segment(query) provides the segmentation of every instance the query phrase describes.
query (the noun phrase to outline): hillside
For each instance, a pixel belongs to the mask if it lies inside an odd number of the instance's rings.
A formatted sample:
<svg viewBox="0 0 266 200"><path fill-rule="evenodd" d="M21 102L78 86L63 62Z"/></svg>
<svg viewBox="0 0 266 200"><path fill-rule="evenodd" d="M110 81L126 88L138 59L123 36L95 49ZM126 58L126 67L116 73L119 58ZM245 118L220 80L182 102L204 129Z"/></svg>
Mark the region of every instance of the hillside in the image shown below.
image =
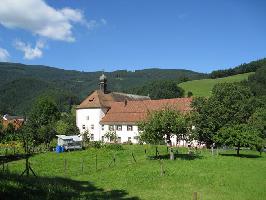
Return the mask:
<svg viewBox="0 0 266 200"><path fill-rule="evenodd" d="M61 110L64 111L74 104L79 104L81 100L94 90L98 88L98 79L102 72L83 72L72 70L65 70L52 67L37 65L27 65L16 63L12 63L0 62L0 115L5 113L21 115L28 112L36 98L40 95L48 95L55 99ZM108 90L120 92L125 92L136 91L139 87L141 90L154 82L161 80L170 80L177 82L186 92L191 91L194 96L209 96L212 89L216 83L227 82L238 82L246 79L250 73L243 73L246 72L255 71L260 68L266 66L266 59L262 59L248 63L240 65L236 67L225 70L221 70L215 71L210 74L199 73L190 70L178 69L161 69L155 68L132 71L123 70L119 70L111 72L105 72L108 79ZM223 78L213 79L217 76L227 76ZM142 94L147 96L151 91ZM238 73L238 75L230 76L228 75Z"/></svg>
<svg viewBox="0 0 266 200"><path fill-rule="evenodd" d="M213 88L215 84L219 83L232 82L240 82L248 79L249 75L254 74L254 72L249 72L251 73L247 73L235 75L223 78L211 79L206 79L196 80L184 82L179 84L179 86L185 90L185 94L186 93L190 90L193 94L193 96L201 96L206 97L211 95L212 88Z"/></svg>
<svg viewBox="0 0 266 200"><path fill-rule="evenodd" d="M51 94L60 103L62 107L66 107L70 103L78 103L92 91L98 88L98 79L102 72L83 72L71 70L66 70L45 66L25 65L17 63L0 63L0 113L21 114L28 111L36 97L42 94L47 93ZM156 80L161 80L165 79L170 80L175 80L180 82L186 79L192 80L206 78L206 74L196 72L188 70L178 69L158 69L154 68L152 69L148 69L132 71L120 70L112 72L105 72L108 79L108 89L114 91L125 91L131 88L144 85L148 82Z"/></svg>

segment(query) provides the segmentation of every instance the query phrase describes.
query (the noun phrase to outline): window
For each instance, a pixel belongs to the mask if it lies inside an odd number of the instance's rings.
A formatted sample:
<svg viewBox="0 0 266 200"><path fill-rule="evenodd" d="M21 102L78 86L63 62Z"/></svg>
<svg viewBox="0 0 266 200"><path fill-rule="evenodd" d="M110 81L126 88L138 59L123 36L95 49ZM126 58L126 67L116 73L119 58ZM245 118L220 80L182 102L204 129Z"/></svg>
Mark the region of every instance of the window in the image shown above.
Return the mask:
<svg viewBox="0 0 266 200"><path fill-rule="evenodd" d="M91 124L91 129L94 130L94 124Z"/></svg>
<svg viewBox="0 0 266 200"><path fill-rule="evenodd" d="M128 142L131 142L131 137L128 137Z"/></svg>
<svg viewBox="0 0 266 200"><path fill-rule="evenodd" d="M121 143L121 137L118 137L117 140L118 143Z"/></svg>
<svg viewBox="0 0 266 200"><path fill-rule="evenodd" d="M104 142L104 136L102 136L102 142Z"/></svg>
<svg viewBox="0 0 266 200"><path fill-rule="evenodd" d="M116 128L117 131L122 131L122 125L117 125Z"/></svg>
<svg viewBox="0 0 266 200"><path fill-rule="evenodd" d="M104 130L104 125L102 125L102 130Z"/></svg>
<svg viewBox="0 0 266 200"><path fill-rule="evenodd" d="M134 136L134 138L133 136L134 140L138 140L139 138L139 136Z"/></svg>
<svg viewBox="0 0 266 200"><path fill-rule="evenodd" d="M87 116L87 120L89 120L89 116Z"/></svg>
<svg viewBox="0 0 266 200"><path fill-rule="evenodd" d="M127 131L132 131L133 129L132 125L127 125Z"/></svg>
<svg viewBox="0 0 266 200"><path fill-rule="evenodd" d="M84 130L85 129L85 125L82 125L82 129Z"/></svg>
<svg viewBox="0 0 266 200"><path fill-rule="evenodd" d="M109 125L109 131L114 131L114 125Z"/></svg>
<svg viewBox="0 0 266 200"><path fill-rule="evenodd" d="M91 138L90 136L92 142L93 140L94 142L94 134L91 134Z"/></svg>

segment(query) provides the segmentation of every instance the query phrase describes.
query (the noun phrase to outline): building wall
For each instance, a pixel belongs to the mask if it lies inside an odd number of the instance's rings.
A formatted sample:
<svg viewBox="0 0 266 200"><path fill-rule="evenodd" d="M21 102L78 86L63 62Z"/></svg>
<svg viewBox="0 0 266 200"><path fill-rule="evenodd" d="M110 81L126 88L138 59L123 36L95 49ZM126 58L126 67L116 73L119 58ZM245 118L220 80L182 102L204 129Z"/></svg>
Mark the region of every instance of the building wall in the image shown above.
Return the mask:
<svg viewBox="0 0 266 200"><path fill-rule="evenodd" d="M76 123L82 135L83 132L87 130L92 134L93 134L93 140L96 141L111 142L107 140L109 139L103 138L105 134L110 131L109 129L109 125L101 125L100 123L101 119L106 115L107 109L101 108L93 108L89 109L77 109L76 112ZM122 130L116 130L116 125L114 125L114 131L115 131L120 142L123 143L128 142L129 140L134 144L138 143L139 141L139 133L138 126L136 125L132 125L132 131L128 131L127 128L127 124L123 124L122 126ZM193 147L198 145L197 141L193 141L190 143L185 142L187 141L182 140L177 142L176 140L176 136L173 136L171 139L172 146L183 146L185 147L192 143ZM92 125L94 126L93 130L91 126ZM85 128L82 128L84 124Z"/></svg>
<svg viewBox="0 0 266 200"><path fill-rule="evenodd" d="M100 121L104 116L107 111L107 109L103 108L93 108L89 109L77 109L76 112L76 124L82 135L87 129L91 135L92 134L93 134L94 140L97 141L101 140L101 128Z"/></svg>
<svg viewBox="0 0 266 200"><path fill-rule="evenodd" d="M122 125L122 130L113 130L116 132L117 136L121 142L122 143L128 142L129 140L133 143L135 144L138 143L139 139L138 141L139 134L138 130L138 126L134 125L132 125L132 131L128 131L127 129L127 125ZM101 135L102 136L104 136L107 132L111 131L109 129L109 125L104 125L104 130L102 130ZM111 141L107 141L106 137L105 139L104 137L104 142L109 142Z"/></svg>

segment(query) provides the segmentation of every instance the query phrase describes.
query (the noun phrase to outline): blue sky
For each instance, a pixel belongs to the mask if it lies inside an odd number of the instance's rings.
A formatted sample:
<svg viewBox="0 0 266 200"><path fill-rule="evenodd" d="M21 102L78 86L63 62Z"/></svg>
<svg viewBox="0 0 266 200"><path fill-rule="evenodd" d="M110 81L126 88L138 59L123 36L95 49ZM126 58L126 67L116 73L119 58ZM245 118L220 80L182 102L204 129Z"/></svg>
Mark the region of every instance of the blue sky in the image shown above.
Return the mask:
<svg viewBox="0 0 266 200"><path fill-rule="evenodd" d="M266 57L266 0L200 0L109 0L19 0L1 0L0 13L0 60L4 61L17 62L28 64L40 64L62 68L89 71L103 70L110 71L121 69L133 70L153 67L166 68L178 68L189 69L202 72L209 72L216 69L227 68L246 62Z"/></svg>

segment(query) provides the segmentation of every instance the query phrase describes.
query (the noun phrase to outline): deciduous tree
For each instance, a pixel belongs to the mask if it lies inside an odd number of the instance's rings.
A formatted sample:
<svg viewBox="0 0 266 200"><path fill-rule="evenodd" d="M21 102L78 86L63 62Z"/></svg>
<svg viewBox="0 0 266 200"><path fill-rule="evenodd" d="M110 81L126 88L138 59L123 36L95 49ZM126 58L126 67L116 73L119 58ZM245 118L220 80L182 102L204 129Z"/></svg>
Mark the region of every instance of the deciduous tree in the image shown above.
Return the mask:
<svg viewBox="0 0 266 200"><path fill-rule="evenodd" d="M218 134L214 136L214 141L220 144L228 145L229 146L236 147L237 153L238 157L239 156L239 152L241 147L255 147L259 144L260 144L262 139L259 136L259 131L256 129L247 125L248 124L236 124L238 125L233 125L226 127L221 128L218 132Z"/></svg>
<svg viewBox="0 0 266 200"><path fill-rule="evenodd" d="M47 97L42 97L37 100L32 109L30 113L28 123L27 121L28 131L30 131L33 136L34 140L36 144L45 143L47 146L51 140L55 135L56 134L55 129L55 124L57 120L59 120L60 116L60 112L58 110L57 106L52 100Z"/></svg>
<svg viewBox="0 0 266 200"><path fill-rule="evenodd" d="M175 135L177 136L177 139L187 139L188 135L188 121L186 120L186 116L175 110L170 108L166 108L166 109L158 111L153 112L148 115L147 119L139 123L139 127L141 131L142 131L140 136L142 141L153 144L158 144L164 142L165 139L169 145L171 141L170 138Z"/></svg>
<svg viewBox="0 0 266 200"><path fill-rule="evenodd" d="M110 131L106 133L105 133L104 137L106 138L111 142L115 142L116 144L118 137L115 131Z"/></svg>
<svg viewBox="0 0 266 200"><path fill-rule="evenodd" d="M256 99L252 98L252 94L249 88L237 83L224 83L215 85L212 91L212 96L209 98L198 98L194 99L192 105L197 114L195 119L196 129L198 134L199 140L205 142L209 146L214 142L213 137L222 127L226 126L239 124L246 123L256 108Z"/></svg>

